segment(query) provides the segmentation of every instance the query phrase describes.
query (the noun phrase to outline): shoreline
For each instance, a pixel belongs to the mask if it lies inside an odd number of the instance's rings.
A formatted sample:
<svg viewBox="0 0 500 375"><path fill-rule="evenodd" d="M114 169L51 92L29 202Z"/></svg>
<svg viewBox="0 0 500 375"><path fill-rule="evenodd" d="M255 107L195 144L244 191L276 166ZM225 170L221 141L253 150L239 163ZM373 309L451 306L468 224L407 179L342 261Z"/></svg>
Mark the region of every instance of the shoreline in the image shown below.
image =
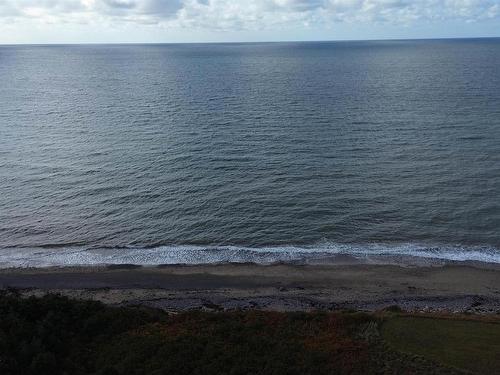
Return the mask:
<svg viewBox="0 0 500 375"><path fill-rule="evenodd" d="M165 245L147 248L138 247L88 248L84 246L48 245L40 247L14 247L1 249L0 269L21 267L22 268L71 267L77 265L91 267L107 265L135 265L149 267L169 265L189 265L250 264L268 265L279 264L321 265L328 264L366 264L411 266L441 266L449 264L463 264L481 267L500 267L500 248L488 245L468 245L411 242L405 243L321 243L314 245L291 245L252 247L229 245L222 246L180 245Z"/></svg>
<svg viewBox="0 0 500 375"><path fill-rule="evenodd" d="M166 265L154 267L144 267L129 265L117 265L89 267L16 268L0 269L0 285L1 289L14 288L24 296L57 293L75 298L97 300L112 305L142 305L173 312L195 309L218 311L241 309L257 309L279 311L341 310L346 309L373 311L395 306L407 311L489 314L500 314L500 268L495 266L454 264L413 267L404 267L395 265L351 264L285 264L259 265L246 263L242 264L197 265Z"/></svg>

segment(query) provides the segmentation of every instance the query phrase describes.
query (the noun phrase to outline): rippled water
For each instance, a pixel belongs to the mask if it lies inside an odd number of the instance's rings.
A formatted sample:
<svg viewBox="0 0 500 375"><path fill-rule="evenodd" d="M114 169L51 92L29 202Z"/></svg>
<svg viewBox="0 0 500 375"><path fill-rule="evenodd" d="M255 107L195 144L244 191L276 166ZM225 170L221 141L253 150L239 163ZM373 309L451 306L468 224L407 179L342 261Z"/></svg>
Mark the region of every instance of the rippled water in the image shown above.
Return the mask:
<svg viewBox="0 0 500 375"><path fill-rule="evenodd" d="M90 46L0 46L0 265L89 263L134 261L146 264L186 262L288 260L314 253L395 253L500 262L500 39L459 40L243 44Z"/></svg>

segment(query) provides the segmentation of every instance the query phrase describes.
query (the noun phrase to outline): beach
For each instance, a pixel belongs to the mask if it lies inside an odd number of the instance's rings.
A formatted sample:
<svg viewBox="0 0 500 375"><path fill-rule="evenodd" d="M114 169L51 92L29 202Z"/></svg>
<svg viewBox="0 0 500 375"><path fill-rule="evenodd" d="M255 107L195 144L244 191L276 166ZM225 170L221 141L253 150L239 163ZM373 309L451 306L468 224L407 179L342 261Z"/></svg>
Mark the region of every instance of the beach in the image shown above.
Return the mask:
<svg viewBox="0 0 500 375"><path fill-rule="evenodd" d="M396 306L406 311L417 312L430 312L496 314L500 313L500 268L495 265L473 265L451 264L439 266L409 267L394 265L348 264L306 265L279 264L271 265L237 264L191 266L175 265L152 267L141 267L130 265L91 267L30 268L4 269L0 271L0 287L17 289L21 294L39 296L49 293L55 293L79 299L91 299L118 306L141 305L173 312L192 310L202 310L215 311L256 309L277 311L350 310L375 311Z"/></svg>

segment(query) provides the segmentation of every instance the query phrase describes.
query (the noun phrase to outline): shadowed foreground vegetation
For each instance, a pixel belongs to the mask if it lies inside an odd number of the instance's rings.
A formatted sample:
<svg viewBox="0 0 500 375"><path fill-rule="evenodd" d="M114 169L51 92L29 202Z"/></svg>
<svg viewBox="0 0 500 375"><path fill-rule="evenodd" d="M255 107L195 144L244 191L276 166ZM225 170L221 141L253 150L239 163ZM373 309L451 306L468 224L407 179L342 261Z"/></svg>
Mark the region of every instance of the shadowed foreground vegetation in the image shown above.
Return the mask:
<svg viewBox="0 0 500 375"><path fill-rule="evenodd" d="M22 298L12 292L3 292L0 296L0 374L268 374L448 374L463 373L459 369L493 373L498 369L499 324L435 318L407 317L397 313L369 314L347 312L331 313L285 313L250 311L219 313L193 312L171 315L154 310L137 308L109 307L97 302L72 300L51 294L42 298ZM481 365L475 366L467 365L473 360Z"/></svg>

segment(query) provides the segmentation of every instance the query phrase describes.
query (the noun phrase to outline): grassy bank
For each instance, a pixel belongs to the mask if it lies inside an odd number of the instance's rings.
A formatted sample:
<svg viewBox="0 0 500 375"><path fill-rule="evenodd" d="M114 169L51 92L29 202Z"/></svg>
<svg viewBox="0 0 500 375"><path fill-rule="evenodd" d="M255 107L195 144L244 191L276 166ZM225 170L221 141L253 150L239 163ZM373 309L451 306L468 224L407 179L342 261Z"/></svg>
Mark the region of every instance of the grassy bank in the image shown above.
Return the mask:
<svg viewBox="0 0 500 375"><path fill-rule="evenodd" d="M285 313L252 311L209 313L199 311L170 315L154 310L135 308L115 308L94 302L73 300L53 295L40 298L22 298L14 293L4 292L0 297L0 374L351 374L451 374L469 370L479 373L494 373L499 367L497 356L500 338L499 323L474 320L410 317L397 313L368 314L352 312Z"/></svg>
<svg viewBox="0 0 500 375"><path fill-rule="evenodd" d="M480 374L491 374L500 373L500 324L491 323L475 320L462 320L458 319L406 316L388 318L382 327L382 333L385 340L395 349L409 353L414 353L439 362Z"/></svg>

